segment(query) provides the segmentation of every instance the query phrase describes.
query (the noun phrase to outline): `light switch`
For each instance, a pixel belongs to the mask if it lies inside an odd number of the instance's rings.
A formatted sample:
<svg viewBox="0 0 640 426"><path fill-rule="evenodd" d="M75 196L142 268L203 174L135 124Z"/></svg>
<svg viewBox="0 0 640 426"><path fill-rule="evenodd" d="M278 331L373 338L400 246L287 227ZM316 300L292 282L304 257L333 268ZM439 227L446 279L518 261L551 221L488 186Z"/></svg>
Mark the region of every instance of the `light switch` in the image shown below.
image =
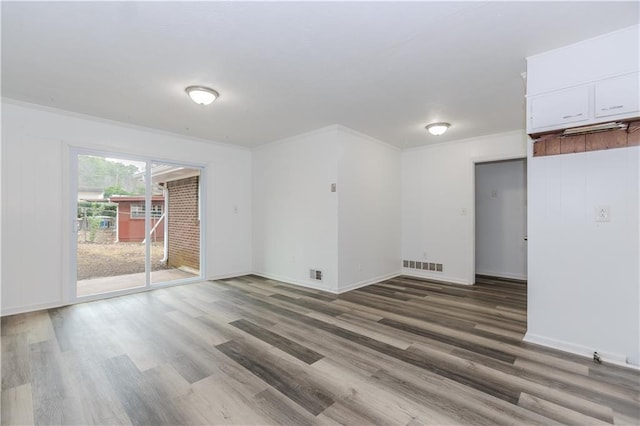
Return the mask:
<svg viewBox="0 0 640 426"><path fill-rule="evenodd" d="M595 221L598 222L610 222L611 220L611 215L610 206L596 206L595 209Z"/></svg>

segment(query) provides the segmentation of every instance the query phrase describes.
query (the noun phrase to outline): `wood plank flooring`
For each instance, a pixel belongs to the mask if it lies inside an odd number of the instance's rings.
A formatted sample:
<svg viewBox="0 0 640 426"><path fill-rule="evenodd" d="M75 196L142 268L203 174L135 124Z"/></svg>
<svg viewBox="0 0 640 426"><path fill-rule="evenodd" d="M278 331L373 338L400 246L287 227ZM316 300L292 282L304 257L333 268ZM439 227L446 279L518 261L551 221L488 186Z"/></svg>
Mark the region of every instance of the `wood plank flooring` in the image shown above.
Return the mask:
<svg viewBox="0 0 640 426"><path fill-rule="evenodd" d="M253 276L225 280L197 283L60 308L2 318L2 424L113 424L158 425L199 424L259 425L268 424L300 425L551 424L640 424L640 373L609 365L596 365L590 360L521 342L526 329L526 284L482 277L474 287L456 286L403 277L399 277L337 296Z"/></svg>

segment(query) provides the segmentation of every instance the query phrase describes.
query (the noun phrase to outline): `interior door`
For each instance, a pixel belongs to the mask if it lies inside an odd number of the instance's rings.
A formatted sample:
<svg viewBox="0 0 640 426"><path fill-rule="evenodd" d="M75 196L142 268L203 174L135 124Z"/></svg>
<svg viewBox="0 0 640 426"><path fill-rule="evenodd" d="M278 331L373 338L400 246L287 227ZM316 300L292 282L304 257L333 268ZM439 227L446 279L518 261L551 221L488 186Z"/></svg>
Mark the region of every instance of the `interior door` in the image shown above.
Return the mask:
<svg viewBox="0 0 640 426"><path fill-rule="evenodd" d="M523 280L527 279L527 243L526 239L527 225L526 159L517 159L476 164L475 228L476 239L475 255L476 274Z"/></svg>

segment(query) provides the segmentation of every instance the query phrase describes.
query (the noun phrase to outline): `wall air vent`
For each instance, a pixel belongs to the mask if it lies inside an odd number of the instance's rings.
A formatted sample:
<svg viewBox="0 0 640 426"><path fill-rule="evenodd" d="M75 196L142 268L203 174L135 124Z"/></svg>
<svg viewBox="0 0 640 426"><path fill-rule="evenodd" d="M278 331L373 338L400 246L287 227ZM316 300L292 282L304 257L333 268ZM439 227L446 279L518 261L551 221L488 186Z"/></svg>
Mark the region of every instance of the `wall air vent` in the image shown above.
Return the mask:
<svg viewBox="0 0 640 426"><path fill-rule="evenodd" d="M628 125L627 123L613 122L606 123L586 126L578 127L567 129L563 131L562 136L572 136L576 135L592 133L605 131L627 129Z"/></svg>

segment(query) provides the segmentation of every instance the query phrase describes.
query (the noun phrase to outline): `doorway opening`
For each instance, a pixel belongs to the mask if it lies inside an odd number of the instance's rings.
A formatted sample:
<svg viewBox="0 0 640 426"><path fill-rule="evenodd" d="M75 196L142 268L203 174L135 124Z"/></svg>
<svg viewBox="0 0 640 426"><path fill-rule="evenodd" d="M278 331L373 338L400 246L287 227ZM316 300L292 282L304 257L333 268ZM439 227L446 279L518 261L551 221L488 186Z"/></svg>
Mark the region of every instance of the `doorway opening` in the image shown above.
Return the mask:
<svg viewBox="0 0 640 426"><path fill-rule="evenodd" d="M477 279L490 277L513 282L526 282L527 278L527 166L526 159L521 159L476 163L475 168L475 271Z"/></svg>
<svg viewBox="0 0 640 426"><path fill-rule="evenodd" d="M202 167L168 163L93 152L73 152L72 159L75 163L73 208L75 237L73 247L74 294L79 298L138 291L149 287L202 279L201 259L202 255L200 218L202 213L201 190Z"/></svg>

